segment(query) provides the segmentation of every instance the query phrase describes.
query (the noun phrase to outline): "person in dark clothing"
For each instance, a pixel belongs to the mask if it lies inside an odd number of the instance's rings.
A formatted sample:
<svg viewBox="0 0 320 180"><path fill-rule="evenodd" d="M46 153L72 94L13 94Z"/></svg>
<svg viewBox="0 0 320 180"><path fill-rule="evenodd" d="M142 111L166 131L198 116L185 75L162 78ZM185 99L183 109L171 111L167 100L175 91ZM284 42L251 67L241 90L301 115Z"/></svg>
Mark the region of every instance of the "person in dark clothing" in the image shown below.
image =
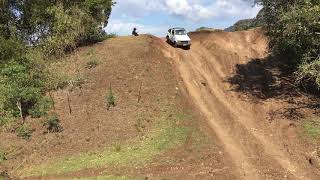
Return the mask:
<svg viewBox="0 0 320 180"><path fill-rule="evenodd" d="M134 36L139 36L139 33L138 35L137 30L138 29L134 28L132 34Z"/></svg>

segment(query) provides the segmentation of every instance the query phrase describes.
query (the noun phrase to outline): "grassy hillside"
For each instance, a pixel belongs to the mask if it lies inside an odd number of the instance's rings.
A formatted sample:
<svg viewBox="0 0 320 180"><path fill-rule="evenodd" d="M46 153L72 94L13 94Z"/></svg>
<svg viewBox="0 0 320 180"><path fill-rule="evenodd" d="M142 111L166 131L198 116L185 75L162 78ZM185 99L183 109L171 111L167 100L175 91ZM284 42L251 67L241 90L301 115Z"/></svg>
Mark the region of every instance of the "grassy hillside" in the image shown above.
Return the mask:
<svg viewBox="0 0 320 180"><path fill-rule="evenodd" d="M58 178L65 179L99 177L112 179L116 178L123 179L132 178L142 179L146 177L161 178L191 178L202 179L208 176L213 169L221 169L229 159L222 155L224 151L206 135L208 130L202 127L198 118L193 113L192 108L185 100L174 72L170 60L163 56L161 51L152 47L152 43L155 38L150 36L142 36L140 37L121 37L110 39L92 46L82 48L65 59L51 63L47 69L55 75L52 79L54 84L64 84L64 88L48 93L48 97L54 99L54 107L52 111L59 116L64 131L57 133L46 133L46 128L42 126L44 119L27 119L26 123L33 131L30 140L24 140L9 132L0 133L4 140L0 142L0 149L6 153L6 160L2 161L0 166L12 176L17 177L54 179ZM107 108L111 91L115 106ZM233 177L232 172L227 175L221 174L216 177Z"/></svg>

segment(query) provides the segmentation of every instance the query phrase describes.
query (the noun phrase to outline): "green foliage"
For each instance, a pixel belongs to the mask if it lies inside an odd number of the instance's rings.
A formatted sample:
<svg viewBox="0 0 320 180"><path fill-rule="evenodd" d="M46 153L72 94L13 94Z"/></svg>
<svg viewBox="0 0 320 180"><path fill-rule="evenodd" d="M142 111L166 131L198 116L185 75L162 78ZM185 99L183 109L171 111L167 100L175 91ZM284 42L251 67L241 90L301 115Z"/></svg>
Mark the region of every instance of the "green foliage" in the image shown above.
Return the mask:
<svg viewBox="0 0 320 180"><path fill-rule="evenodd" d="M23 124L19 126L16 130L17 136L27 140L31 138L30 137L32 136L32 131L31 131L29 126L27 124Z"/></svg>
<svg viewBox="0 0 320 180"><path fill-rule="evenodd" d="M106 34L103 39L105 40L108 39L112 38L116 38L118 35L114 33L109 33L111 34Z"/></svg>
<svg viewBox="0 0 320 180"><path fill-rule="evenodd" d="M6 155L6 153L0 149L0 163L6 160L7 160Z"/></svg>
<svg viewBox="0 0 320 180"><path fill-rule="evenodd" d="M0 118L0 131L12 131L13 128L15 124L15 119L10 113L6 112L3 112L5 113L1 115Z"/></svg>
<svg viewBox="0 0 320 180"><path fill-rule="evenodd" d="M319 118L310 118L312 119L308 119L303 122L304 133L309 137L315 139L320 139L320 122Z"/></svg>
<svg viewBox="0 0 320 180"><path fill-rule="evenodd" d="M121 150L121 144L117 142L116 144L115 142L112 146L113 151L116 152L120 152Z"/></svg>
<svg viewBox="0 0 320 180"><path fill-rule="evenodd" d="M252 28L257 27L255 23L255 19L243 19L245 20L241 20L237 22L232 26L228 28L225 29L225 31L232 32L236 31L240 31L247 30Z"/></svg>
<svg viewBox="0 0 320 180"><path fill-rule="evenodd" d="M98 66L99 64L100 63L96 60L91 60L86 63L86 68L88 69L92 69Z"/></svg>
<svg viewBox="0 0 320 180"><path fill-rule="evenodd" d="M85 42L96 42L102 40L105 36L103 29L107 24L110 13L114 2L111 0L95 0L41 1L37 0L19 1L12 1L4 0L0 2L0 109L1 125L8 121L5 116L11 117L11 116L24 118L29 115L36 117L43 116L50 107L44 96L46 90L54 90L62 88L69 84L69 80L62 76L55 77L45 71L44 64L46 60L62 56ZM73 86L80 86L84 82L80 79L71 82ZM21 131L25 130L22 127Z"/></svg>
<svg viewBox="0 0 320 180"><path fill-rule="evenodd" d="M0 94L2 101L1 100L3 110L11 112L15 116L19 116L21 107L22 115L24 117L29 114L29 110L35 109L36 108L35 104L43 98L42 95L43 91L42 90L44 84L41 76L41 72L34 67L31 62L26 59L20 60L12 60L2 66L0 70Z"/></svg>
<svg viewBox="0 0 320 180"><path fill-rule="evenodd" d="M190 131L190 129L183 127L179 127L174 121L166 119L166 117L162 117L159 122L149 133L145 138L138 138L132 142L120 144L116 144L106 149L102 149L102 151L88 152L64 157L64 158L47 162L40 166L36 166L27 170L25 176L29 176L50 175L54 174L56 175L68 172L75 172L83 169L104 167L107 165L110 167L136 167L140 165L144 165L152 160L156 156L172 148L175 148L185 143Z"/></svg>
<svg viewBox="0 0 320 180"><path fill-rule="evenodd" d="M110 85L109 91L107 95L106 101L107 103L107 107L108 111L111 107L115 107L116 105L116 98L113 93L112 88Z"/></svg>
<svg viewBox="0 0 320 180"><path fill-rule="evenodd" d="M237 22L232 26L225 29L225 31L229 32L240 31L246 30L258 27L262 27L265 24L264 19L265 14L264 9L262 9L255 18L250 19L246 19L240 20Z"/></svg>
<svg viewBox="0 0 320 180"><path fill-rule="evenodd" d="M50 69L45 72L46 76L46 90L56 90L63 89L69 85L70 77L65 73L67 72L62 71L59 69Z"/></svg>
<svg viewBox="0 0 320 180"><path fill-rule="evenodd" d="M86 79L82 76L79 74L77 76L70 80L69 85L71 86L71 90L75 89L76 88L82 88L82 85L86 83Z"/></svg>
<svg viewBox="0 0 320 180"><path fill-rule="evenodd" d="M31 117L35 118L39 118L43 116L47 115L47 111L51 109L53 106L53 102L47 98L43 98L39 99L34 105L33 108L28 111L29 115L31 115Z"/></svg>
<svg viewBox="0 0 320 180"><path fill-rule="evenodd" d="M306 80L304 79L312 80L320 88L319 77L319 70L318 63L320 56L320 1L316 0L295 0L297 1L289 0L258 0L258 2L264 6L266 26L265 27L267 34L270 38L270 46L274 53L285 59L289 60L290 65L298 70L298 80Z"/></svg>
<svg viewBox="0 0 320 180"><path fill-rule="evenodd" d="M44 121L43 126L46 127L47 131L47 133L56 133L61 132L63 131L63 127L60 125L60 121L58 115L56 114L53 114L49 115L47 119Z"/></svg>

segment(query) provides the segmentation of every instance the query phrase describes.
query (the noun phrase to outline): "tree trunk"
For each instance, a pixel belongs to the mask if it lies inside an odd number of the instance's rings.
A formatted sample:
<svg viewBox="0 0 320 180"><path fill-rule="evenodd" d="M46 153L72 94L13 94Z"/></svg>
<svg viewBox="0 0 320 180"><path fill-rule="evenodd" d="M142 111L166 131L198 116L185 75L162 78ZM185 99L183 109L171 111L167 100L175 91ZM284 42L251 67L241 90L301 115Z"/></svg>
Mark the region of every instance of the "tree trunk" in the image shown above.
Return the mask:
<svg viewBox="0 0 320 180"><path fill-rule="evenodd" d="M18 109L19 109L20 117L24 124L24 119L23 115L22 106L21 99L19 99L16 104Z"/></svg>

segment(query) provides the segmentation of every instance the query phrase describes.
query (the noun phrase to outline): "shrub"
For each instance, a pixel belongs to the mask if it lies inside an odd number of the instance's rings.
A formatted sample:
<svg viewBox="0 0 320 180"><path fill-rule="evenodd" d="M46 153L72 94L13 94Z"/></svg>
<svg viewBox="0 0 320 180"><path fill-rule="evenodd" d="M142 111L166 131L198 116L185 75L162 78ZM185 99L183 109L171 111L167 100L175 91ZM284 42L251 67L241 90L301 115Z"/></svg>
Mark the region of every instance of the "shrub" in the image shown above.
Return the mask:
<svg viewBox="0 0 320 180"><path fill-rule="evenodd" d="M15 123L15 118L11 115L7 113L5 113L1 115L0 118L0 132L1 130L6 131L10 131L12 130Z"/></svg>
<svg viewBox="0 0 320 180"><path fill-rule="evenodd" d="M11 179L7 171L2 171L0 168L0 180L11 180Z"/></svg>
<svg viewBox="0 0 320 180"><path fill-rule="evenodd" d="M69 83L71 87L71 91L72 90L76 88L82 88L82 85L86 83L86 79L82 76L78 74L75 78L72 79Z"/></svg>
<svg viewBox="0 0 320 180"><path fill-rule="evenodd" d="M6 153L0 149L0 163L6 160L7 160L6 155Z"/></svg>
<svg viewBox="0 0 320 180"><path fill-rule="evenodd" d="M111 34L106 34L104 37L105 41L107 39L113 38L116 38L118 35L114 33L109 33Z"/></svg>
<svg viewBox="0 0 320 180"><path fill-rule="evenodd" d="M2 106L4 111L10 112L13 116L18 117L24 117L28 115L28 111L34 108L35 104L43 98L43 92L44 82L41 76L41 71L35 67L35 65L27 59L24 58L18 61L11 61L2 66L0 70L0 95L2 99L0 107Z"/></svg>
<svg viewBox="0 0 320 180"><path fill-rule="evenodd" d="M107 95L106 102L107 100L107 107L108 111L111 107L115 107L116 103L116 98L113 93L112 90L111 86L110 85L109 91Z"/></svg>
<svg viewBox="0 0 320 180"><path fill-rule="evenodd" d="M118 152L122 151L121 150L121 144L119 143L115 143L112 145L113 151Z"/></svg>
<svg viewBox="0 0 320 180"><path fill-rule="evenodd" d="M27 124L23 124L19 126L16 130L17 136L27 140L28 138L29 140L32 134L32 131L31 131L29 126Z"/></svg>
<svg viewBox="0 0 320 180"><path fill-rule="evenodd" d="M86 67L87 69L91 69L97 67L99 63L97 60L92 60L88 62L87 61Z"/></svg>
<svg viewBox="0 0 320 180"><path fill-rule="evenodd" d="M47 118L43 124L44 127L46 127L47 133L56 133L61 132L63 131L63 127L60 125L60 121L58 115L56 114L52 114L51 116L50 114L48 118Z"/></svg>
<svg viewBox="0 0 320 180"><path fill-rule="evenodd" d="M282 59L288 60L287 62L293 69L298 71L298 80L307 80L314 83L318 87L320 87L319 73L320 73L319 65L320 51L320 0L298 0L294 1L280 0L255 0L264 6L265 18L265 30L270 39L270 47L275 55L277 55Z"/></svg>
<svg viewBox="0 0 320 180"><path fill-rule="evenodd" d="M65 72L61 72L61 70L54 69L50 69L48 73L47 71L46 84L46 89L50 91L51 90L56 90L63 89L69 85L70 78L69 77Z"/></svg>
<svg viewBox="0 0 320 180"><path fill-rule="evenodd" d="M34 118L39 118L43 116L47 115L47 111L51 109L53 105L53 102L47 98L43 98L37 102L36 103L33 107L33 108L28 111L30 116Z"/></svg>

